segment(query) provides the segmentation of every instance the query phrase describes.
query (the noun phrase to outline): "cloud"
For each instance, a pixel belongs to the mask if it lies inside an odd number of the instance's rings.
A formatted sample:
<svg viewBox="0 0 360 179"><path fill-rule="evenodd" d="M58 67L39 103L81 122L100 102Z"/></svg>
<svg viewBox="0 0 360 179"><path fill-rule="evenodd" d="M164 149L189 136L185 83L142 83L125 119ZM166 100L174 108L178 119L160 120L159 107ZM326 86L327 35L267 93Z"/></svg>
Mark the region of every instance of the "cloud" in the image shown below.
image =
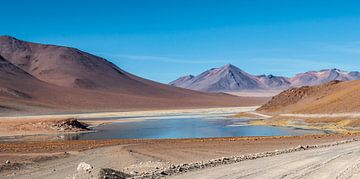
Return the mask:
<svg viewBox="0 0 360 179"><path fill-rule="evenodd" d="M332 44L318 43L317 42L317 46L318 46L322 49L330 51L342 52L349 53L360 53L360 41L356 41L345 44L339 45Z"/></svg>
<svg viewBox="0 0 360 179"><path fill-rule="evenodd" d="M222 63L228 63L228 61L222 60L197 60L181 59L168 57L158 56L139 55L118 54L101 54L104 55L108 56L111 58L117 58L114 60L119 60L119 58L126 59L142 61L152 61L168 63L189 64L197 64Z"/></svg>
<svg viewBox="0 0 360 179"><path fill-rule="evenodd" d="M307 71L312 70L318 71L318 70L335 68L339 68L339 69L351 71L360 68L360 66L352 64L339 63L329 62L325 60L304 59L298 58L268 58L264 57L266 58L256 58L250 59L250 61L259 65L267 66L266 71L265 71L261 73L267 72L276 73L279 75L285 75L290 76ZM341 62L343 61L338 61Z"/></svg>

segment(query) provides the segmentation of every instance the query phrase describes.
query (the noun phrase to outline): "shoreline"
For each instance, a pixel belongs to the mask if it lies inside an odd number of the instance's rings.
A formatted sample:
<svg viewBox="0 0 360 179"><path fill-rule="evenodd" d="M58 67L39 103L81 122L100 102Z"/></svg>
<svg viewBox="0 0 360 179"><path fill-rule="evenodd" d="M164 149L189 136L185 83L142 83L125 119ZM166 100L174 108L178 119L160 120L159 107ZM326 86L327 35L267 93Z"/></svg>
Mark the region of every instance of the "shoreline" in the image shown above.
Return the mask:
<svg viewBox="0 0 360 179"><path fill-rule="evenodd" d="M285 114L287 115L280 114L272 116L268 114L264 114L256 112L243 112L229 117L233 118L240 117L245 117L249 119L248 123L249 125L268 126L287 127L304 129L313 130L330 131L334 133L344 134L349 133L360 133L360 126L352 127L354 126L346 126L343 124L349 123L349 119L345 118L338 118L336 115L329 118L332 120L328 120L328 116L331 116L331 114L321 114L320 116L316 114L312 114L311 116L316 116L316 118L311 118L307 117L306 118L307 114ZM357 118L352 118L351 121L360 120Z"/></svg>
<svg viewBox="0 0 360 179"><path fill-rule="evenodd" d="M162 116L182 114L183 115L204 115L202 114L210 115L220 113L235 113L245 111L254 110L258 106L250 106L248 107L239 107L217 108L184 109L168 110L143 111L121 112L92 113L71 114L51 115L38 115L10 117L0 117L0 137L24 136L35 135L59 135L69 133L73 133L82 132L84 131L61 131L53 129L52 125L58 121L72 119L76 119L77 121L85 123L92 127L106 124L114 122L121 123L119 122L138 121L146 120L145 117L150 118L161 118ZM111 119L116 118L118 119Z"/></svg>
<svg viewBox="0 0 360 179"><path fill-rule="evenodd" d="M46 116L38 115L19 117L0 117L0 141L12 141L10 139L21 140L21 138L42 137L47 137L50 139L65 135L95 132L94 128L101 125L111 125L112 123L133 122L140 122L145 120L154 118L158 119L173 117L179 117L179 114L185 115L196 116L209 115L213 114L218 115L219 113L226 118L245 118L250 119L246 122L248 125L259 126L269 126L293 128L308 130L315 130L324 131L324 133L341 133L343 134L348 132L355 133L357 131L340 130L322 126L323 127L314 126L307 123L294 123L289 120L279 119L274 119L275 117L266 114L262 114L253 110L257 107L249 107L223 108L192 109L151 111L122 112L102 113L71 114L61 115L44 115ZM63 120L68 120L71 118L62 118L65 117L79 117L74 119L79 122L85 124L89 130L78 130L75 128L69 131L62 131L50 129L43 130L44 124L57 122ZM12 125L19 128L18 125L23 125L26 123L30 129L25 130L23 126L18 130L7 130L3 131L4 128L8 129ZM39 131L34 127L40 127ZM233 113L232 115L226 113Z"/></svg>

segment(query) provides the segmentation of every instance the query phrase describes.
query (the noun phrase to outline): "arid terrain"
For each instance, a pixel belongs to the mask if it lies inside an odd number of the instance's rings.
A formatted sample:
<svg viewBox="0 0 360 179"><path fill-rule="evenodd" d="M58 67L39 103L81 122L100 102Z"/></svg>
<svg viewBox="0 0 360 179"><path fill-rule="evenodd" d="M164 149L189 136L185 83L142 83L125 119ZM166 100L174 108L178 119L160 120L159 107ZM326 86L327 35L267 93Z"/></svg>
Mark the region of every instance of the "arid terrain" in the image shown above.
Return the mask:
<svg viewBox="0 0 360 179"><path fill-rule="evenodd" d="M327 130L344 133L353 132L358 132L360 128L360 102L359 104L360 95L359 91L360 87L360 80L355 80L346 82L334 81L321 85L315 86L307 86L286 90L275 96L268 102L256 110L256 113L241 113L235 116L236 117L246 116L258 120L251 121L251 124L256 125L288 126L315 129Z"/></svg>
<svg viewBox="0 0 360 179"><path fill-rule="evenodd" d="M258 111L273 113L292 113L303 114L340 113L348 113L355 112L360 110L360 93L358 93L360 88L360 80L348 81L350 82L333 81L322 85L316 86L306 86L298 88L295 88L284 91L278 95L273 97L269 102L258 109Z"/></svg>
<svg viewBox="0 0 360 179"><path fill-rule="evenodd" d="M214 94L193 91L174 87L138 77L127 72L121 69L105 59L79 50L74 48L52 45L41 44L23 41L9 36L0 36L0 115L6 116L24 114L39 114L98 111L116 111L193 108L220 107L250 106L263 104L269 98L259 97L236 97L232 95L222 93Z"/></svg>
<svg viewBox="0 0 360 179"><path fill-rule="evenodd" d="M298 169L304 177L310 172L309 167L318 166L315 172L322 172L321 166L332 170L334 164L324 158L334 158L334 162L341 163L348 158L352 158L351 165L344 165L338 176L356 176L358 172L357 148L359 139L360 81L352 81L346 82L334 81L317 86L307 86L286 90L280 93L279 88L263 90L268 87L254 87L255 90L226 93L209 93L189 90L159 83L139 77L125 71L103 58L69 47L41 44L23 41L9 36L0 36L0 178L96 178L104 173L103 168L109 168L123 175L141 178L151 178L171 176L184 178L244 177L262 177L258 172L247 174L243 171L253 170L257 165L273 165L276 160L280 168L289 165L292 169L286 171L263 167L263 171L271 176L291 176ZM200 138L184 139L151 139L69 140L61 134L73 134L95 132L92 127L107 124L141 120L157 115L190 116L196 112L209 115L219 111L225 114L239 114L226 116L226 121L235 118L248 120L245 125L286 126L296 128L321 130L327 134L297 136ZM229 72L248 74L231 65L227 65L208 74L221 74L219 79L228 78L226 86L220 79L219 85L237 88L236 83L229 78ZM272 86L276 83L290 87L286 78L270 76L260 76L254 77L250 75L249 79L256 81L256 85L265 84ZM329 74L333 71L320 71L309 75ZM220 171L227 171L228 176L220 175ZM215 91L219 86L210 86ZM242 163L248 163L247 167L243 168ZM351 73L340 72L345 76ZM300 84L303 77L298 76ZM322 75L327 78L334 75ZM205 83L213 79L204 79ZM322 173L314 173L319 177ZM338 153L331 152L341 149ZM301 163L295 164L298 159Z"/></svg>
<svg viewBox="0 0 360 179"><path fill-rule="evenodd" d="M349 139L360 138L356 135L321 135L317 136L289 137L262 137L198 139L158 140L116 140L94 141L64 141L42 142L1 142L0 147L1 152L0 159L4 164L6 159L12 163L2 165L0 174L1 178L74 178L97 178L100 168L111 168L135 175L140 175L163 170L173 165L186 164L197 162L204 162L225 157L238 156L266 152L280 151L284 149L294 148L300 146L326 144ZM91 173L85 172L78 172L76 168L80 162L86 162L94 167ZM358 146L358 142L353 144Z"/></svg>
<svg viewBox="0 0 360 179"><path fill-rule="evenodd" d="M359 142L349 143L331 147L300 151L280 155L241 162L197 171L189 172L169 178L315 178L348 178L355 179L360 177L360 153Z"/></svg>

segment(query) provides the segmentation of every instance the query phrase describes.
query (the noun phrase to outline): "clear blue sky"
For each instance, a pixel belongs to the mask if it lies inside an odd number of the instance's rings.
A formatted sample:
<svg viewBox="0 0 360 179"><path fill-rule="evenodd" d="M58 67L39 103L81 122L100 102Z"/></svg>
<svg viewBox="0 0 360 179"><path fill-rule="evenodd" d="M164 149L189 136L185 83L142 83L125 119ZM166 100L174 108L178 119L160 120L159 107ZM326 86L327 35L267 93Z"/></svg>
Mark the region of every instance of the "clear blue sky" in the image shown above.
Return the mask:
<svg viewBox="0 0 360 179"><path fill-rule="evenodd" d="M24 40L69 46L75 47L106 58L131 73L150 79L166 83L180 76L188 74L197 74L207 69L231 63L253 74L269 74L290 76L299 72L329 68L340 68L346 70L360 70L360 1L342 0L335 1L327 0L239 0L235 1L205 0L192 1L182 0L104 0L100 1L90 0L66 0L56 1L24 0L12 1L1 1L1 19L0 34L11 35Z"/></svg>

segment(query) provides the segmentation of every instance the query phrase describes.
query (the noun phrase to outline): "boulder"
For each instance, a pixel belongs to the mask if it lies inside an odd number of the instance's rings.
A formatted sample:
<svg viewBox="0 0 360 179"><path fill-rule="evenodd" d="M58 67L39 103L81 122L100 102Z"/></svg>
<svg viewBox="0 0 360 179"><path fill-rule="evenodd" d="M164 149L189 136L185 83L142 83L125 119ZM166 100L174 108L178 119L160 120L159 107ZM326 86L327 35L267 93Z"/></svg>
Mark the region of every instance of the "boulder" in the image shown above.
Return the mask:
<svg viewBox="0 0 360 179"><path fill-rule="evenodd" d="M91 165L84 162L83 162L79 163L79 164L77 168L77 171L80 172L89 172L93 169L93 165L92 167Z"/></svg>

